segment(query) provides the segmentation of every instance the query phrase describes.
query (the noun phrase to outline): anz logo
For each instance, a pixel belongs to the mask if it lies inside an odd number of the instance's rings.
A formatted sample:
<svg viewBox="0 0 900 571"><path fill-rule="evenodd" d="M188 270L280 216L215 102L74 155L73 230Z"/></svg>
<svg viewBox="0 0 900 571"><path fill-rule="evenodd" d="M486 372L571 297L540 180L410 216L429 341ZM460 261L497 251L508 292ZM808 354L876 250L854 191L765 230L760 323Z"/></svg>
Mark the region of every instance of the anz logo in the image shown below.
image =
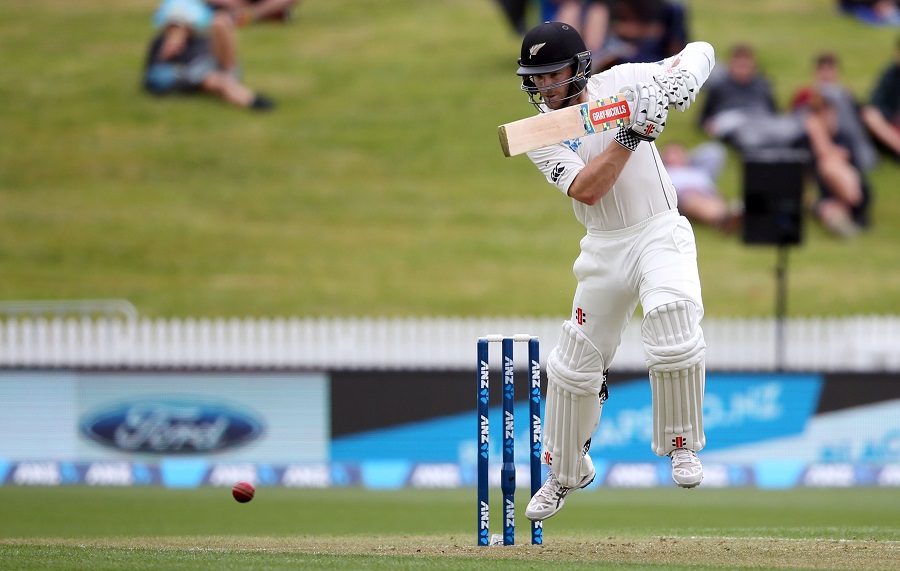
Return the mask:
<svg viewBox="0 0 900 571"><path fill-rule="evenodd" d="M574 152L577 152L580 147L582 146L582 142L580 138L576 138L565 142L562 144Z"/></svg>
<svg viewBox="0 0 900 571"><path fill-rule="evenodd" d="M489 528L489 503L480 500L479 505L479 527L482 532L486 535Z"/></svg>

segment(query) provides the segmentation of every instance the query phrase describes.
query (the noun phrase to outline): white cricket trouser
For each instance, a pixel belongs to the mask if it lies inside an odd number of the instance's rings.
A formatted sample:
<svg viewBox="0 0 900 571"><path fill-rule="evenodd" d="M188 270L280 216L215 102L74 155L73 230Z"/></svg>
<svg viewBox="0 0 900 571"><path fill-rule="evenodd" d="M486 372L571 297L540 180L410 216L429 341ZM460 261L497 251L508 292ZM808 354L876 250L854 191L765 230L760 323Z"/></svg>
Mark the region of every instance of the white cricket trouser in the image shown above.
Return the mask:
<svg viewBox="0 0 900 571"><path fill-rule="evenodd" d="M645 313L655 307L680 300L690 300L695 304L701 318L703 310L695 238L690 223L674 209L656 215L637 225L616 231L590 231L581 241L581 253L574 264L573 270L578 282L573 302L572 322L584 332L600 353L605 367L609 367L620 343L622 334L639 302Z"/></svg>

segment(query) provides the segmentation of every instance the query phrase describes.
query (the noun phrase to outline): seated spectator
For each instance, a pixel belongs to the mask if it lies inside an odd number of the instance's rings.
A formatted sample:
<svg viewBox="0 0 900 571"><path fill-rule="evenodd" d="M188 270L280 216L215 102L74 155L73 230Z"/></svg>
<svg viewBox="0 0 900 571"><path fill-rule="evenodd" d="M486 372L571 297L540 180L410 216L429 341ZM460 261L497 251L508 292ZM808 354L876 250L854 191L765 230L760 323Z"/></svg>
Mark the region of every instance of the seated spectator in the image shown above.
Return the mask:
<svg viewBox="0 0 900 571"><path fill-rule="evenodd" d="M704 87L705 98L700 114L701 129L710 137L734 146L742 154L758 149L791 148L803 141L804 127L801 120L792 114L779 113L770 84L763 74L759 71L753 49L747 44L738 44L732 48L726 71L712 74Z"/></svg>
<svg viewBox="0 0 900 571"><path fill-rule="evenodd" d="M592 53L593 71L598 72L617 64L631 62L655 62L675 54L687 44L685 8L678 2L663 0L545 0L544 19L562 21L575 27L583 37L586 46Z"/></svg>
<svg viewBox="0 0 900 571"><path fill-rule="evenodd" d="M616 5L616 0L545 0L544 15L544 21L559 21L569 24L577 30L583 38L585 45L592 52L592 56L595 60L608 38L612 8Z"/></svg>
<svg viewBox="0 0 900 571"><path fill-rule="evenodd" d="M825 228L837 237L847 238L855 236L869 226L870 188L855 155L852 142L840 129L837 105L823 94L813 93L805 105L803 117L812 158L813 175L819 190L819 196L814 208L815 215Z"/></svg>
<svg viewBox="0 0 900 571"><path fill-rule="evenodd" d="M882 151L886 152L895 159L900 159L900 38L898 38L895 59L882 73L872 93L869 103L862 108L862 116L864 123Z"/></svg>
<svg viewBox="0 0 900 571"><path fill-rule="evenodd" d="M885 25L900 25L900 3L896 0L839 0L838 4L841 11L856 18L865 23L878 26Z"/></svg>
<svg viewBox="0 0 900 571"><path fill-rule="evenodd" d="M253 91L238 79L237 60L237 45L234 24L225 13L215 13L199 0L164 0L154 16L154 23L159 31L151 42L144 73L143 83L146 90L157 95L172 93L210 93L236 106L258 110L269 110L275 105L270 99Z"/></svg>
<svg viewBox="0 0 900 571"><path fill-rule="evenodd" d="M224 11L229 14L237 26L244 26L255 22L270 21L288 22L292 18L297 0L205 0L208 5L218 11Z"/></svg>
<svg viewBox="0 0 900 571"><path fill-rule="evenodd" d="M528 20L527 16L530 0L496 0L502 10L508 22L516 34L520 36L524 36L528 29Z"/></svg>
<svg viewBox="0 0 900 571"><path fill-rule="evenodd" d="M837 109L838 129L847 139L852 148L860 169L868 171L877 165L878 153L863 122L861 114L861 106L847 88L841 84L838 58L833 52L823 52L814 59L814 79L812 84L801 88L796 91L791 104L792 110L801 110L815 94L821 94Z"/></svg>
<svg viewBox="0 0 900 571"><path fill-rule="evenodd" d="M661 156L677 194L679 212L691 221L711 226L723 233L730 234L740 229L743 219L743 207L739 204L729 204L719 192L717 181L727 158L727 151L721 143L712 141L699 145L690 152L684 145L677 143L669 143L661 150Z"/></svg>
<svg viewBox="0 0 900 571"><path fill-rule="evenodd" d="M609 30L599 51L594 57L594 70L599 71L620 63L635 62L651 62L658 61L675 54L685 47L688 39L686 11L682 3L666 0L614 0L609 3Z"/></svg>

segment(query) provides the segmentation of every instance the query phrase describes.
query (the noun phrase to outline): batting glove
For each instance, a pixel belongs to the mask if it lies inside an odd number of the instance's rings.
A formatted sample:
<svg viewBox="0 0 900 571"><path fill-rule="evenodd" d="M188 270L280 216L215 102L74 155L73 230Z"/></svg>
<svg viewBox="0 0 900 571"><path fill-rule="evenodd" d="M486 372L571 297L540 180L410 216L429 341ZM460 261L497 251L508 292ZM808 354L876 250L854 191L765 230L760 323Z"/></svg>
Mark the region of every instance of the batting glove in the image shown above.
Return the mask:
<svg viewBox="0 0 900 571"><path fill-rule="evenodd" d="M695 78L690 72L684 69L678 70L670 68L654 76L655 83L668 98L669 104L682 112L686 111L695 100L699 87Z"/></svg>
<svg viewBox="0 0 900 571"><path fill-rule="evenodd" d="M619 128L614 139L618 143L631 151L635 150L641 141L654 141L665 128L668 111L668 99L654 83L638 83L635 87L636 101L634 114L631 125Z"/></svg>

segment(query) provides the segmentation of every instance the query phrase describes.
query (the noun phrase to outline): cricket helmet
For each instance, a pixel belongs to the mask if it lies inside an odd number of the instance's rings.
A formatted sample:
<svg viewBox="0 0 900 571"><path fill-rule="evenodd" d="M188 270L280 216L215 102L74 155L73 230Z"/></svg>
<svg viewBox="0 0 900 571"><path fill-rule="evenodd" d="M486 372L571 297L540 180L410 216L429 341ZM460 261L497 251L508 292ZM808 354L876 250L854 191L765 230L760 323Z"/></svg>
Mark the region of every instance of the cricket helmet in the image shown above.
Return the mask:
<svg viewBox="0 0 900 571"><path fill-rule="evenodd" d="M559 85L570 84L567 101L578 96L586 87L587 81L591 74L591 52L587 49L581 35L571 26L561 22L546 22L531 29L523 39L517 74L522 77L522 89L527 92L532 103L537 107L542 102L539 91L532 80L532 76L555 72L571 65L573 71L573 76Z"/></svg>

